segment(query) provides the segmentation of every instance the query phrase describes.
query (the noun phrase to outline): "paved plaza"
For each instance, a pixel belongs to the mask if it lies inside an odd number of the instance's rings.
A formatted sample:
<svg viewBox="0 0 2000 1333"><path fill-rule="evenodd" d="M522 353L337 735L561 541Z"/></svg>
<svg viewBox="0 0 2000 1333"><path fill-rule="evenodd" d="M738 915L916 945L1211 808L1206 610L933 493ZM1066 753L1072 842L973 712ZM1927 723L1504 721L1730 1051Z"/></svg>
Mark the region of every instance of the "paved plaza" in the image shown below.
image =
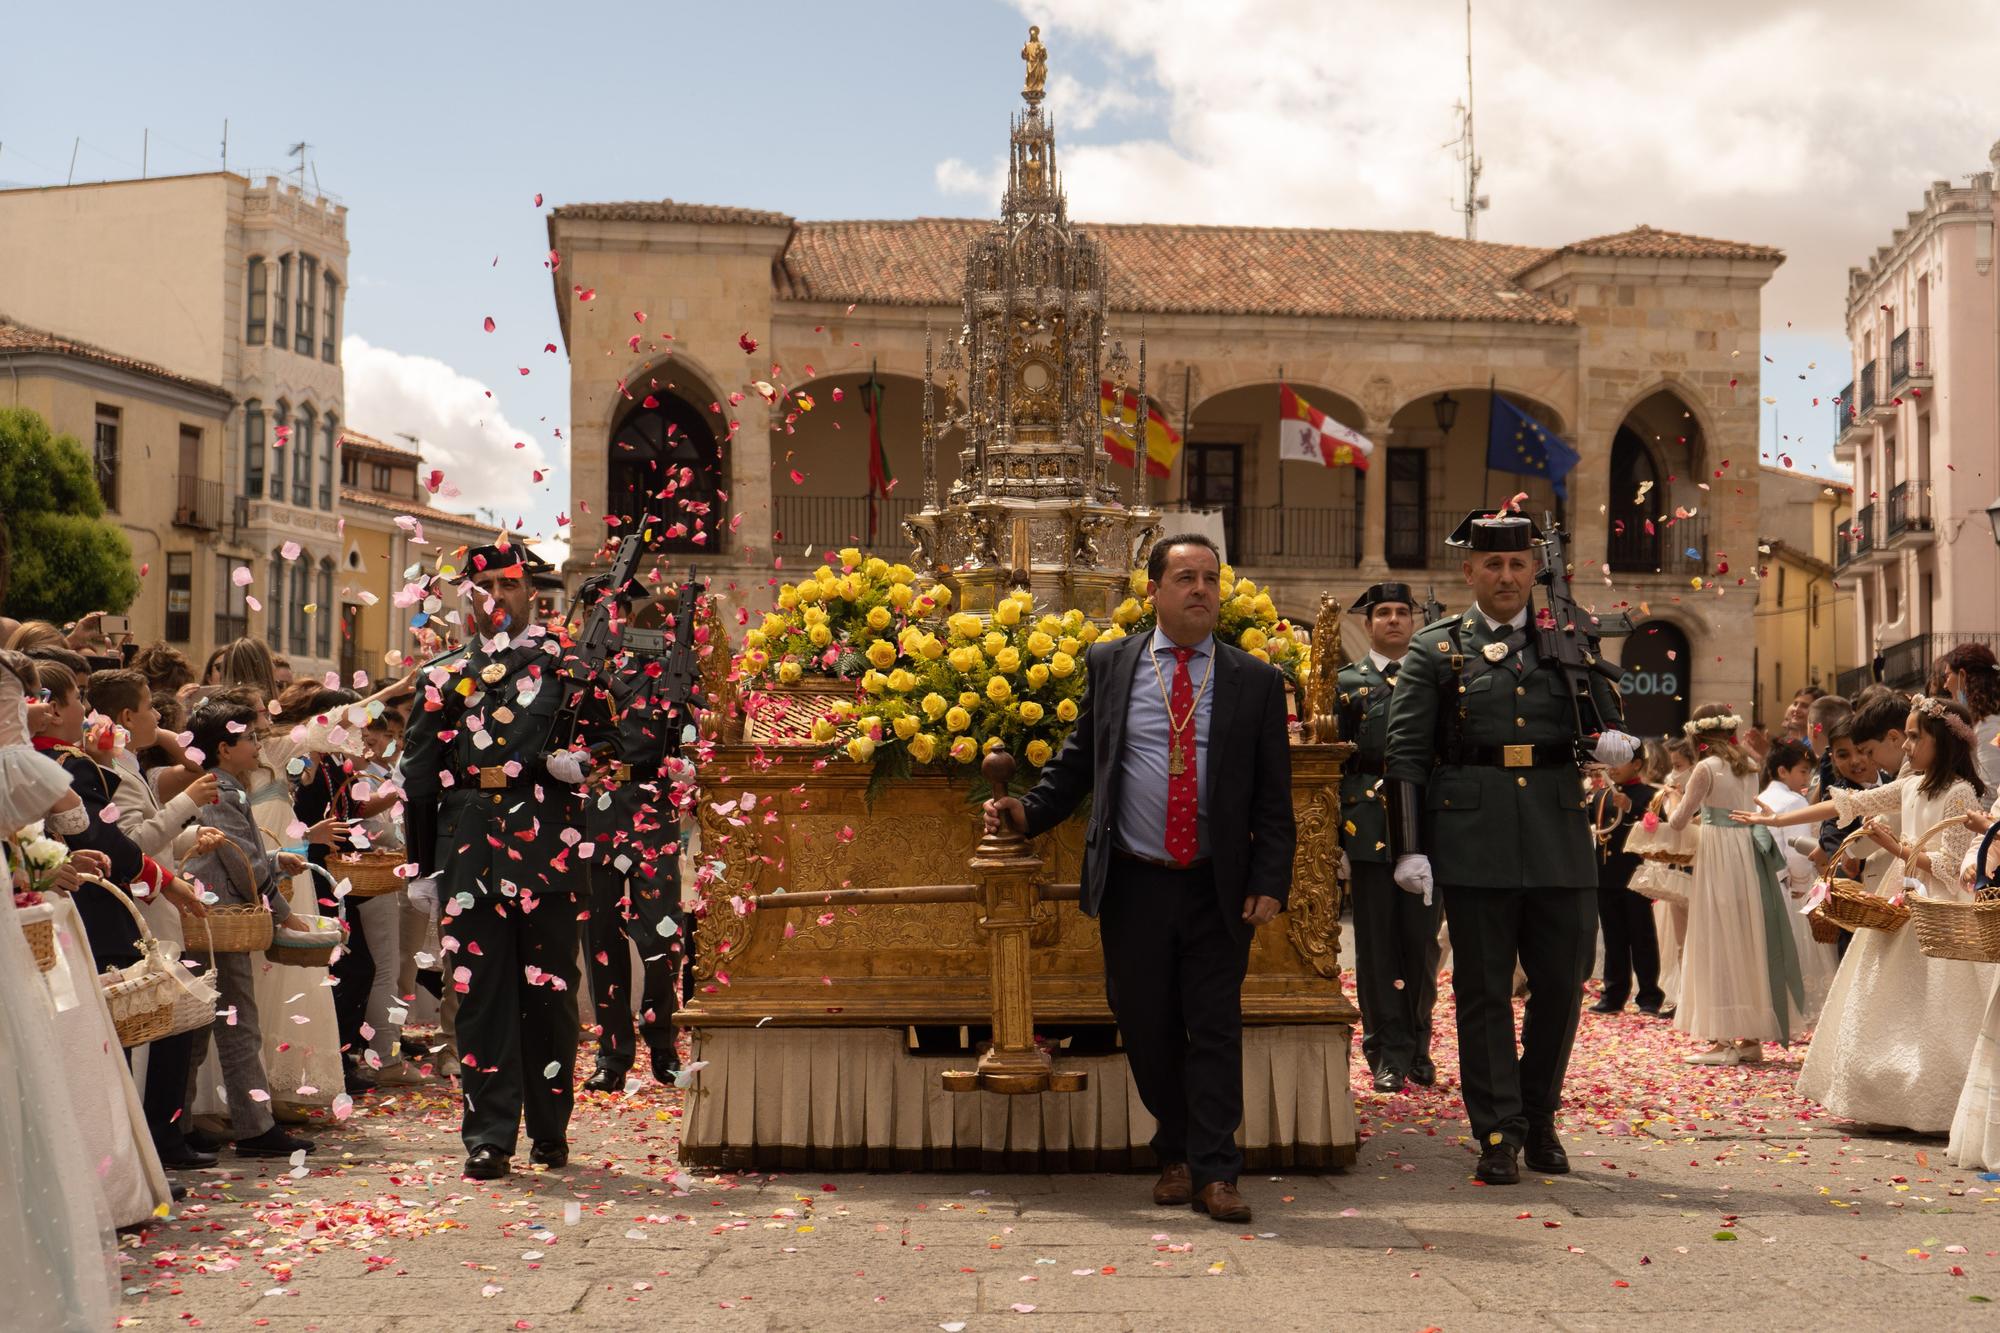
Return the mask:
<svg viewBox="0 0 2000 1333"><path fill-rule="evenodd" d="M1584 1016L1564 1126L1575 1173L1502 1190L1473 1184L1445 1000L1440 1006L1440 1087L1389 1098L1363 1093L1360 1163L1344 1174L1245 1178L1256 1221L1237 1228L1148 1203L1149 1176L735 1175L681 1171L674 1160L681 1094L652 1084L630 1096L580 1095L572 1166L485 1185L461 1179L455 1099L429 1090L363 1102L343 1124L323 1126L307 1169L240 1163L197 1175L181 1216L128 1243L124 1327L298 1330L901 1329L1559 1329L1992 1327L2000 1294L2000 1179L1948 1168L1942 1141L1858 1135L1792 1095L1800 1054L1771 1048L1765 1066L1701 1070L1677 1063L1687 1043L1650 1018Z"/></svg>

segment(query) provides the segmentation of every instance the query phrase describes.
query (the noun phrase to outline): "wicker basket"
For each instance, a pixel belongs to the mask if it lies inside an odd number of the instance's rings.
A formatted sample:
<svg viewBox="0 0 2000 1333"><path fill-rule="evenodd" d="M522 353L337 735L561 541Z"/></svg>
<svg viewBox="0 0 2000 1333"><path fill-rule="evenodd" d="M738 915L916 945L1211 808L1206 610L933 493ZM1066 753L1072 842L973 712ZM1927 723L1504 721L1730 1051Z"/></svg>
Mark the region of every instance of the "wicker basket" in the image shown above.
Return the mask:
<svg viewBox="0 0 2000 1333"><path fill-rule="evenodd" d="M1996 835L2000 833L1998 822L1984 835L1977 852L1976 900L1969 902L1947 901L1919 895L1912 898L1913 919L1919 946L1924 955L1942 959L1982 962L2000 962L2000 889L1988 871L1988 855Z"/></svg>
<svg viewBox="0 0 2000 1333"><path fill-rule="evenodd" d="M125 968L100 973L99 979L123 1046L131 1047L206 1026L214 1021L217 998L212 954L207 977L193 977L179 961L177 947L160 942L127 893L102 879L92 879L121 902L140 931L140 961Z"/></svg>
<svg viewBox="0 0 2000 1333"><path fill-rule="evenodd" d="M54 907L45 902L20 910L17 915L21 928L39 969L44 972L52 971L59 957L53 919Z"/></svg>
<svg viewBox="0 0 2000 1333"><path fill-rule="evenodd" d="M404 855L398 852L370 850L334 860L329 867L333 876L346 878L349 884L348 899L366 899L393 893L405 887L406 881L396 873L406 861Z"/></svg>
<svg viewBox="0 0 2000 1333"><path fill-rule="evenodd" d="M1814 908L1808 915L1808 920L1811 930L1811 938L1816 942L1822 944L1832 944L1837 943L1842 933L1840 927L1826 915L1823 904Z"/></svg>
<svg viewBox="0 0 2000 1333"><path fill-rule="evenodd" d="M1828 895L1814 913L1823 913L1837 928L1851 932L1864 928L1893 932L1900 929L1913 918L1913 908L1909 901L1895 903L1869 892L1857 881L1836 877L1827 881ZM1940 833L1960 823L1960 819L1952 818L1933 824L1909 845L1905 863ZM1866 823L1847 837L1829 860L1836 865L1850 846L1868 837Z"/></svg>
<svg viewBox="0 0 2000 1333"><path fill-rule="evenodd" d="M260 901L248 903L212 904L204 917L195 917L184 912L181 917L186 948L211 953L253 953L267 948L271 942L273 926L272 912ZM245 883L255 892L255 876L247 857L233 842L225 840L222 844L244 869Z"/></svg>
<svg viewBox="0 0 2000 1333"><path fill-rule="evenodd" d="M308 873L327 883L329 897L335 901L337 915L330 917L318 913L300 918L314 924L313 935L333 937L308 943L298 942L273 930L271 941L264 951L267 960L280 965L313 968L324 968L330 966L337 951L347 943L348 933L344 904L336 895L337 886L328 872L319 866L309 864Z"/></svg>

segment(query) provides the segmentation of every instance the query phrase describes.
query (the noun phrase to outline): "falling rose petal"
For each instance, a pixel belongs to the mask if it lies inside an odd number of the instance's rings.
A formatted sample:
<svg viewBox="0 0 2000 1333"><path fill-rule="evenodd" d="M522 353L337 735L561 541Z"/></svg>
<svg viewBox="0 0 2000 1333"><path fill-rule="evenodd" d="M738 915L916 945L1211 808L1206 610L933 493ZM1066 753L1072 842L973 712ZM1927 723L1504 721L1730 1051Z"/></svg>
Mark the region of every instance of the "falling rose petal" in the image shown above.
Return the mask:
<svg viewBox="0 0 2000 1333"><path fill-rule="evenodd" d="M561 1065L560 1061L551 1061L543 1068L543 1077L546 1079L553 1079L557 1077L561 1070Z"/></svg>
<svg viewBox="0 0 2000 1333"><path fill-rule="evenodd" d="M247 587L253 580L253 576L248 566L238 565L231 574L231 582L238 587Z"/></svg>

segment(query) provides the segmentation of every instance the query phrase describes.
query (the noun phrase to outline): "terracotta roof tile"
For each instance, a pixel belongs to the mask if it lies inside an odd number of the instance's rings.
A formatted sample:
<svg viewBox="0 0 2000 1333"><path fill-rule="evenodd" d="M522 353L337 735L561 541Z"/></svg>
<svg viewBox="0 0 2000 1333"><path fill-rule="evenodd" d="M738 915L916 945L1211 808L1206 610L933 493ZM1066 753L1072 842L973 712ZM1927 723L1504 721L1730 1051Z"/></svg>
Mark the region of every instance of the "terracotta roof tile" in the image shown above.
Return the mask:
<svg viewBox="0 0 2000 1333"><path fill-rule="evenodd" d="M342 433L340 441L343 449L351 447L360 453L380 456L397 461L420 462L420 456L417 451L390 444L377 438L346 428Z"/></svg>
<svg viewBox="0 0 2000 1333"><path fill-rule="evenodd" d="M66 338L54 333L14 323L0 316L0 357L12 353L43 353L69 357L126 371L193 390L228 403L235 402L233 395L221 386L180 374L153 363L129 357L80 341Z"/></svg>
<svg viewBox="0 0 2000 1333"><path fill-rule="evenodd" d="M1576 242L1561 247L1559 253L1620 258L1784 260L1784 252L1777 248L1668 231L1641 225L1626 231Z"/></svg>
<svg viewBox="0 0 2000 1333"><path fill-rule="evenodd" d="M637 201L567 204L552 210L553 219L689 223L693 224L791 226L794 219L784 213L736 207L693 204L667 199L656 201Z"/></svg>
<svg viewBox="0 0 2000 1333"><path fill-rule="evenodd" d="M1105 248L1112 275L1110 304L1119 311L1568 324L1573 317L1545 297L1521 290L1512 277L1552 252L1537 248L1462 241L1425 232L1202 226L1162 224L1081 224ZM894 305L956 305L960 299L966 255L994 224L984 219L921 218L908 220L799 222L776 273L780 298Z"/></svg>
<svg viewBox="0 0 2000 1333"><path fill-rule="evenodd" d="M350 505L358 504L396 514L410 515L424 521L427 525L436 524L454 529L454 535L467 531L485 534L489 532L488 525L476 517L439 509L422 503L378 495L366 490L343 486L341 492L343 503Z"/></svg>

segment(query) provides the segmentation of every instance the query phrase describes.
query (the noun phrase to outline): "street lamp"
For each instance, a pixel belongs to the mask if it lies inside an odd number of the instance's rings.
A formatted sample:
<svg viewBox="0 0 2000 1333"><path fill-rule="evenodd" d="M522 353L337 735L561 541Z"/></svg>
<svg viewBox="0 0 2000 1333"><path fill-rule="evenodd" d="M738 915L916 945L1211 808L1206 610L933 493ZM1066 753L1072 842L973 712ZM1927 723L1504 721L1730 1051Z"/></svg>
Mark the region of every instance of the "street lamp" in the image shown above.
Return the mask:
<svg viewBox="0 0 2000 1333"><path fill-rule="evenodd" d="M1436 423L1441 433L1448 435L1454 425L1458 413L1459 403L1447 392L1440 395L1433 403L1433 407ZM1996 526L1996 533L2000 533L2000 526ZM1996 524L2000 524L2000 519L1996 519Z"/></svg>
<svg viewBox="0 0 2000 1333"><path fill-rule="evenodd" d="M1996 544L2000 546L2000 498L1996 498L1996 500L1988 505L1985 510L1991 526Z"/></svg>

